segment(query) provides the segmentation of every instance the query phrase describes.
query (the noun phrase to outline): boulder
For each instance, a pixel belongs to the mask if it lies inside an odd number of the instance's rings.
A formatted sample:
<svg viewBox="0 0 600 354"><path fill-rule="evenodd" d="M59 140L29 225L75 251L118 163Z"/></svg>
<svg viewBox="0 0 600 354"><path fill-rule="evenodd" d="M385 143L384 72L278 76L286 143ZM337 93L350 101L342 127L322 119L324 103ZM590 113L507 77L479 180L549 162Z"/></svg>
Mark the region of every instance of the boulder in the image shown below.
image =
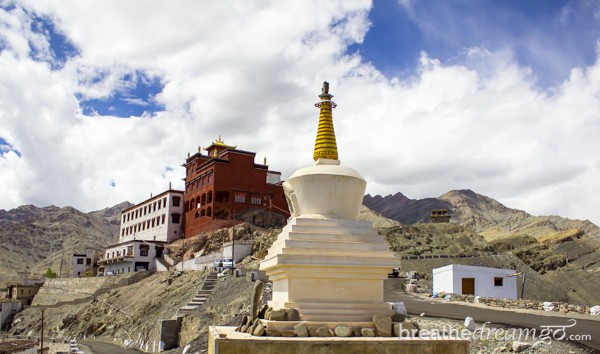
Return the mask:
<svg viewBox="0 0 600 354"><path fill-rule="evenodd" d="M253 296L252 311L251 315L253 321L256 317L257 318L263 290L264 286L264 282L260 281L256 281L254 285L253 292Z"/></svg>
<svg viewBox="0 0 600 354"><path fill-rule="evenodd" d="M596 316L600 316L600 306L597 305L590 308L590 315Z"/></svg>
<svg viewBox="0 0 600 354"><path fill-rule="evenodd" d="M471 317L466 317L464 322L464 326L470 331L473 332L475 329L475 322L473 318Z"/></svg>
<svg viewBox="0 0 600 354"><path fill-rule="evenodd" d="M378 315L374 315L373 318L373 322L375 326L375 328L381 337L391 337L392 335L392 320L390 316Z"/></svg>
<svg viewBox="0 0 600 354"><path fill-rule="evenodd" d="M353 333L355 337L361 337L362 335L361 331L361 327L353 327Z"/></svg>
<svg viewBox="0 0 600 354"><path fill-rule="evenodd" d="M308 326L309 335L312 337L317 337L317 331L318 327L314 326Z"/></svg>
<svg viewBox="0 0 600 354"><path fill-rule="evenodd" d="M306 323L302 322L294 326L294 331L297 337L308 337L309 335L308 327L307 327Z"/></svg>
<svg viewBox="0 0 600 354"><path fill-rule="evenodd" d="M419 327L417 323L415 322L404 322L400 323L394 323L393 326L393 335L396 337L414 337L418 335Z"/></svg>
<svg viewBox="0 0 600 354"><path fill-rule="evenodd" d="M260 320L255 327L253 334L255 336L263 336L265 333L265 327L264 325Z"/></svg>
<svg viewBox="0 0 600 354"><path fill-rule="evenodd" d="M292 308L290 309L286 309L287 315L287 321L300 321L300 316L299 312L296 308Z"/></svg>
<svg viewBox="0 0 600 354"><path fill-rule="evenodd" d="M286 309L281 309L279 310L272 310L269 317L269 320L276 321L286 321L287 319L287 313Z"/></svg>
<svg viewBox="0 0 600 354"><path fill-rule="evenodd" d="M364 337L375 337L375 330L372 328L362 328L361 331L361 335Z"/></svg>
<svg viewBox="0 0 600 354"><path fill-rule="evenodd" d="M334 332L337 337L351 337L353 334L353 330L351 327L345 326L337 326L336 328L335 326Z"/></svg>
<svg viewBox="0 0 600 354"><path fill-rule="evenodd" d="M513 341L512 344L512 348L511 348L513 352L521 352L531 347L531 344L526 342Z"/></svg>
<svg viewBox="0 0 600 354"><path fill-rule="evenodd" d="M319 326L316 330L316 333L318 337L330 337L330 332L328 327L324 326L320 327Z"/></svg>

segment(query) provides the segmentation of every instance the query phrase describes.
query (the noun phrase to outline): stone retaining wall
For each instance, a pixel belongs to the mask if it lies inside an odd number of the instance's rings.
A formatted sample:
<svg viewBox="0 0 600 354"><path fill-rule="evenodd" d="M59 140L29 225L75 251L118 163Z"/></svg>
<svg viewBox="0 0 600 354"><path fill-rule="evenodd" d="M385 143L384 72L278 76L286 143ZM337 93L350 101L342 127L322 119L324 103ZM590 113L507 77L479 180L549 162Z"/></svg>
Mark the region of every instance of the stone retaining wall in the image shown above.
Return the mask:
<svg viewBox="0 0 600 354"><path fill-rule="evenodd" d="M135 272L116 276L104 277L65 278L47 279L34 298L32 306L51 306L68 302L82 301L98 295L113 288L129 285L134 283L150 275L152 272Z"/></svg>
<svg viewBox="0 0 600 354"><path fill-rule="evenodd" d="M524 300L513 300L507 299L489 298L470 295L464 295L448 294L446 298L452 301L456 301L482 304L493 307L497 307L513 309L522 309L545 310L544 302L522 299ZM590 314L590 306L574 305L562 302L546 302L546 305L553 304L551 312L558 312L567 314L569 313Z"/></svg>

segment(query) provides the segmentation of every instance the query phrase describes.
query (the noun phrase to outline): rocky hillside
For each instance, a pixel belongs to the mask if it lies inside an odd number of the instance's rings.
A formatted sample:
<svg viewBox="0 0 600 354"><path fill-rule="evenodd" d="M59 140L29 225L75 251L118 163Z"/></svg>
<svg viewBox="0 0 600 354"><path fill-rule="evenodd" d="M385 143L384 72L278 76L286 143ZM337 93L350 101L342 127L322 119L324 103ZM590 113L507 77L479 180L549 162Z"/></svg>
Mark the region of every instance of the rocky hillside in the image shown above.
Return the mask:
<svg viewBox="0 0 600 354"><path fill-rule="evenodd" d="M38 277L49 267L58 273L62 257L63 263L62 272L66 274L71 262L73 253L82 251L87 247L103 247L117 240L120 212L132 204L125 202L112 207L88 213L84 213L72 207L59 208L54 206L40 208L30 205L22 206L8 211L0 210L0 287L24 277Z"/></svg>
<svg viewBox="0 0 600 354"><path fill-rule="evenodd" d="M537 238L542 237L552 237L564 231L578 230L593 238L600 240L600 228L588 220L574 220L557 216L533 216L521 210L509 208L491 198L476 193L470 190L454 190L441 195L438 199L449 204L453 221L451 222L469 227L480 233L489 240L522 234L526 234Z"/></svg>
<svg viewBox="0 0 600 354"><path fill-rule="evenodd" d="M600 283L600 228L589 221L573 220L556 216L533 216L521 210L508 208L497 201L469 190L449 191L438 198L430 198L419 200L412 200L400 194L385 196L365 197L364 204L387 216L400 221L401 216L410 225L393 234L392 245L404 254L435 255L446 250L449 255L464 255L466 243L461 247L451 232L441 230L425 231L426 228L435 228L434 224L418 223L427 219L422 216L428 214L431 208L446 208L450 211L451 223L473 231L489 242L487 250L493 250L499 254L509 256L529 267L546 281L554 288L559 287L562 293L561 298L570 302L583 304L600 301L594 284ZM441 245L439 240L451 236L446 245ZM483 248L472 246L475 253ZM560 293L554 290L554 298ZM438 238L428 234L439 234ZM454 260L445 263L458 263Z"/></svg>
<svg viewBox="0 0 600 354"><path fill-rule="evenodd" d="M435 209L450 209L451 205L447 202L436 198L429 198L417 200L411 199L405 196L401 192L383 197L379 195L372 196L368 193L363 200L363 205L372 210L377 212L390 219L395 220L403 224L414 224L420 222L429 222L430 218L430 210Z"/></svg>

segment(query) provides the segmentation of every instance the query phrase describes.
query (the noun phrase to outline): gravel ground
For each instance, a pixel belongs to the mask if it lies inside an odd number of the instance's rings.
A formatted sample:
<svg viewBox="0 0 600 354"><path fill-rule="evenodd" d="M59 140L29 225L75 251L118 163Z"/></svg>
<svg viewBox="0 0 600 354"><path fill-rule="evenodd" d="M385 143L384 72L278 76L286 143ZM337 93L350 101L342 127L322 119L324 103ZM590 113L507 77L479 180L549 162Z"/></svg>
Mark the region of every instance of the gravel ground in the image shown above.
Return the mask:
<svg viewBox="0 0 600 354"><path fill-rule="evenodd" d="M470 348L469 352L473 354L480 354L510 352L509 348L513 345L512 333L518 333L519 329L500 325L488 326L481 331L482 325L476 325L475 335L467 335L470 340ZM540 343L523 351L523 353L548 354L584 354L595 353L594 350L575 343L553 340L548 344L544 343ZM407 321L416 321L419 325L421 329L433 330L448 333L457 333L453 330L460 332L466 329L462 321L446 319L423 317L412 317ZM531 344L535 342L531 338L527 339L524 337L519 341ZM494 338L494 333L502 333L499 339ZM510 333L509 340L504 339L505 333ZM487 333L492 333L488 337Z"/></svg>

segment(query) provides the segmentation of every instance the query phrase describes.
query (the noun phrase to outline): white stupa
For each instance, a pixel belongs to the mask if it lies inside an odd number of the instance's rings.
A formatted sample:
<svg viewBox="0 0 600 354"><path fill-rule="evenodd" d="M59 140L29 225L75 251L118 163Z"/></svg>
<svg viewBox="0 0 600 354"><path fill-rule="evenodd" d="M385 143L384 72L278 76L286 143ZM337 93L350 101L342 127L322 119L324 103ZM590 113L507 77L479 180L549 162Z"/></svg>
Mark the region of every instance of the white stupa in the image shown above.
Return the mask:
<svg viewBox="0 0 600 354"><path fill-rule="evenodd" d="M292 216L260 265L273 283L273 297L269 305L275 309L294 308L299 309L301 320L331 322L358 322L371 321L373 315L390 315L394 312L383 299L383 282L392 268L399 267L400 262L389 249L389 246L369 221L359 221L358 217L367 183L360 174L351 168L340 165L332 119L332 108L336 108L328 89L328 83L324 82L321 101L315 105L321 109L314 153L315 165L299 169L283 185Z"/></svg>

